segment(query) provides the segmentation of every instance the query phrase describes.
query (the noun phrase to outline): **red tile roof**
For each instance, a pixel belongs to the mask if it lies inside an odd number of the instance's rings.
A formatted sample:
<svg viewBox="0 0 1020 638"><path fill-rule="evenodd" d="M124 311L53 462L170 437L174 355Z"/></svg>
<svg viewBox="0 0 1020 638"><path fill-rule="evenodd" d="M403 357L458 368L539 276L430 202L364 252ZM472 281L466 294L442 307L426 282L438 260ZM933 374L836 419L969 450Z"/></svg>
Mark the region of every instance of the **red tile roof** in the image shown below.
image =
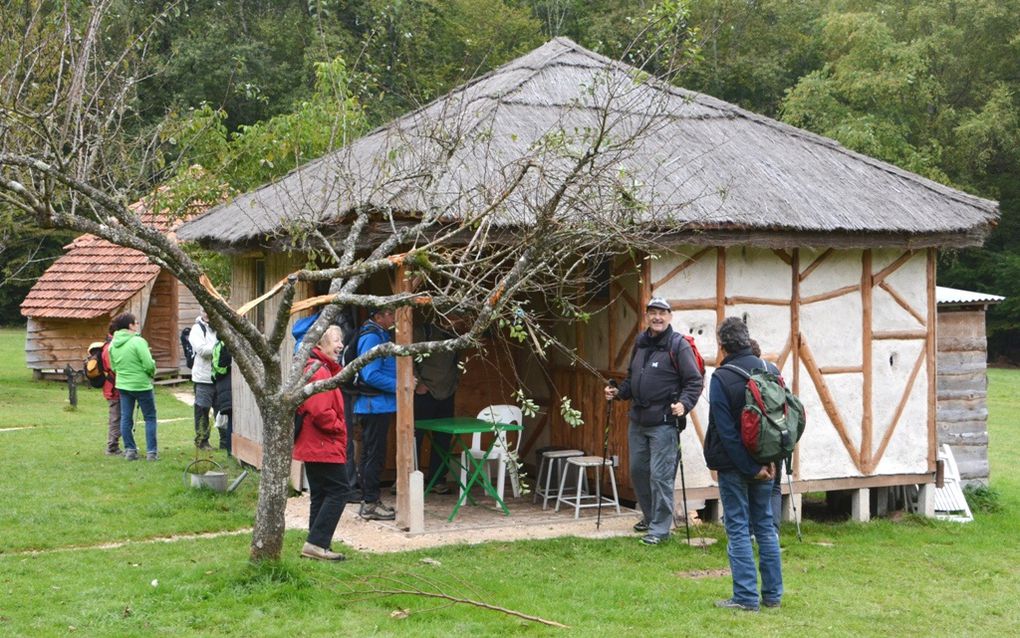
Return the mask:
<svg viewBox="0 0 1020 638"><path fill-rule="evenodd" d="M160 267L151 263L145 255L135 250L118 246L88 233L77 238L65 248L68 252L54 262L36 282L20 306L22 316L37 318L90 319L114 312L160 273ZM173 222L165 215L156 215L144 209L142 202L130 206L136 212L140 210L143 223L166 232L181 220Z"/></svg>

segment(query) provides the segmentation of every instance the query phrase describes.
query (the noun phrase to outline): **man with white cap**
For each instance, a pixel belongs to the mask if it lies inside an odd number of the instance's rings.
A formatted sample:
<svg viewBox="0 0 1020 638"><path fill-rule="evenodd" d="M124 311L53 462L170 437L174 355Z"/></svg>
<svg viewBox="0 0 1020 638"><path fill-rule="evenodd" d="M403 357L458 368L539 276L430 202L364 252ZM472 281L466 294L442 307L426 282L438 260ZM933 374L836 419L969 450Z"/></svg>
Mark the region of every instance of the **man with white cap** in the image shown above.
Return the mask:
<svg viewBox="0 0 1020 638"><path fill-rule="evenodd" d="M674 499L678 438L686 423L686 414L692 410L701 394L704 380L690 344L671 327L672 311L669 302L662 298L651 298L646 307L647 329L639 335L634 347L627 376L618 388L610 386L605 387L606 400L631 399L628 435L630 473L632 482L644 518L634 526L635 531L645 533L640 542L648 545L657 545L668 538L673 521Z"/></svg>

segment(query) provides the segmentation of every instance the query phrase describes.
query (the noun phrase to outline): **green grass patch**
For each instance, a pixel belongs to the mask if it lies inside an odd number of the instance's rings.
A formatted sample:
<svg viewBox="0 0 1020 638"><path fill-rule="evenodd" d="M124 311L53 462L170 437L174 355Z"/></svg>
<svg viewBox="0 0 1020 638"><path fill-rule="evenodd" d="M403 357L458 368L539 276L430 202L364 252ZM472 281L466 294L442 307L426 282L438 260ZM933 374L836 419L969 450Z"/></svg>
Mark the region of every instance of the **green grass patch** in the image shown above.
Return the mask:
<svg viewBox="0 0 1020 638"><path fill-rule="evenodd" d="M20 364L21 332L3 329L0 333L0 428L28 427L0 434L0 541L0 636L123 636L147 634L181 636L589 636L764 636L1011 635L1020 624L1020 545L1016 542L1020 489L1015 463L1020 447L1015 415L1020 413L1020 371L991 371L990 417L993 510L977 508L975 522L961 525L912 517L866 523L804 521L804 543L797 542L790 527L783 531L785 595L782 609L755 615L714 609L712 602L729 594L730 578L716 574L727 566L724 535L718 526L706 525L697 533L722 539L706 551L671 542L657 547L641 547L634 538L553 540L485 544L376 555L343 548L350 560L336 565L298 560L303 532L288 532L282 562L255 566L248 564L248 533L162 542L171 535L237 530L251 525L256 483L247 481L236 494L220 495L185 489L181 472L193 453L190 418L159 427L162 461L130 463L103 455L105 406L99 395L84 390L79 411L65 413L66 392L60 384L35 382ZM480 601L566 624L565 630L452 600ZM160 418L190 417L190 410L161 391L157 399ZM439 593L449 598L389 593L394 591Z"/></svg>

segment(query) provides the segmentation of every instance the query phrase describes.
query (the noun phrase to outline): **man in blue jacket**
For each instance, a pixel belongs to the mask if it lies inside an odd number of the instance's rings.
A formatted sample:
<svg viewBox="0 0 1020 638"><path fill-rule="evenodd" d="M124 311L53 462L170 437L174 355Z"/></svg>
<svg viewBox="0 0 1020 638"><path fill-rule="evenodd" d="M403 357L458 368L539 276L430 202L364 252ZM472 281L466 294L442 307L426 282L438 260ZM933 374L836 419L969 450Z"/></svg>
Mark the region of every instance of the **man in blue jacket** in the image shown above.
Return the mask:
<svg viewBox="0 0 1020 638"><path fill-rule="evenodd" d="M668 538L673 521L678 445L678 437L686 425L686 414L693 409L702 391L704 381L691 347L681 335L674 332L671 325L672 313L669 302L661 298L652 298L646 308L647 329L639 335L634 347L627 377L618 388L607 386L604 393L608 401L615 398L632 399L629 417L628 441L631 481L644 517L634 527L635 531L644 532L641 542L647 545L657 545Z"/></svg>
<svg viewBox="0 0 1020 638"><path fill-rule="evenodd" d="M385 505L380 498L380 474L384 464L387 447L387 437L393 416L396 412L396 359L392 356L372 360L359 373L362 384L369 386L377 392L358 394L355 399L354 414L361 424L362 442L360 469L363 497L359 513L362 518L373 520L394 520L396 510ZM390 331L395 323L395 314L392 309L372 308L368 319L359 332L357 353L358 357L379 345L391 341Z"/></svg>
<svg viewBox="0 0 1020 638"><path fill-rule="evenodd" d="M774 465L761 465L752 458L740 439L740 420L745 400L746 380L736 372L725 369L724 365L732 365L747 371L766 367L760 358L753 356L748 328L740 318L725 318L718 328L718 339L724 358L713 374L710 385L710 412L704 451L707 467L717 471L720 496L724 512L724 523L728 539L728 554L733 584L731 597L717 602L718 607L757 612L760 606L779 608L783 592L780 549L772 518L771 503L772 484L776 471ZM751 537L753 533L759 548L759 569L762 577L760 601Z"/></svg>

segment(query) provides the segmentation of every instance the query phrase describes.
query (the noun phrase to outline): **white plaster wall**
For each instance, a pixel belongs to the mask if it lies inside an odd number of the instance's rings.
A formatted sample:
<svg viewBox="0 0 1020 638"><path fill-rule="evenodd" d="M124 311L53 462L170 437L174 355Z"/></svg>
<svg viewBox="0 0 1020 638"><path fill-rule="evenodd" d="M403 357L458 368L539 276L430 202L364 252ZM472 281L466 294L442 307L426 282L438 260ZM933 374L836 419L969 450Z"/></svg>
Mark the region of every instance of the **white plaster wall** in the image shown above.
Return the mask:
<svg viewBox="0 0 1020 638"><path fill-rule="evenodd" d="M885 282L917 312L922 316L927 315L927 293L925 287L916 285L918 281L924 281L926 276L926 255L922 252L914 255L886 278ZM925 327L906 310L883 288L875 286L873 296L873 320L875 326L881 326L881 330L921 330ZM902 251L877 251L873 252L873 269L876 274L900 256Z"/></svg>
<svg viewBox="0 0 1020 638"><path fill-rule="evenodd" d="M862 365L862 298L860 290L800 307L800 331L820 368ZM801 363L799 394L807 409L808 425L800 446L799 469L803 480L853 477L862 475L823 407L820 396L805 366ZM877 451L896 411L924 339L872 341L872 451ZM900 418L874 474L920 473L927 471L927 372L923 363ZM770 251L735 247L726 251L726 297L790 298L791 290L791 267ZM745 317L752 336L759 341L766 356L782 354L790 338L790 307L739 303L726 307L725 315ZM702 436L708 423L708 391L716 349L716 314L714 309L673 312L673 329L695 336L696 343L708 363L705 392L694 411ZM860 455L863 412L863 375L859 373L834 373L821 376L835 402L854 453ZM862 251L835 251L799 285L802 298L861 283ZM696 263L653 291L653 295L678 300L715 298L716 251L709 251ZM885 280L922 315L927 315L926 256L921 251ZM923 326L878 286L872 292L873 331L922 330ZM681 438L688 488L715 485L704 463L702 441L697 428L691 422ZM872 256L873 272L877 272L901 256L901 250L874 250ZM673 268L681 257L662 257L652 263L652 282L658 281ZM803 271L821 252L802 248L800 262ZM792 356L788 356L782 371L787 381L793 382ZM695 254L695 249L682 250L684 256Z"/></svg>

